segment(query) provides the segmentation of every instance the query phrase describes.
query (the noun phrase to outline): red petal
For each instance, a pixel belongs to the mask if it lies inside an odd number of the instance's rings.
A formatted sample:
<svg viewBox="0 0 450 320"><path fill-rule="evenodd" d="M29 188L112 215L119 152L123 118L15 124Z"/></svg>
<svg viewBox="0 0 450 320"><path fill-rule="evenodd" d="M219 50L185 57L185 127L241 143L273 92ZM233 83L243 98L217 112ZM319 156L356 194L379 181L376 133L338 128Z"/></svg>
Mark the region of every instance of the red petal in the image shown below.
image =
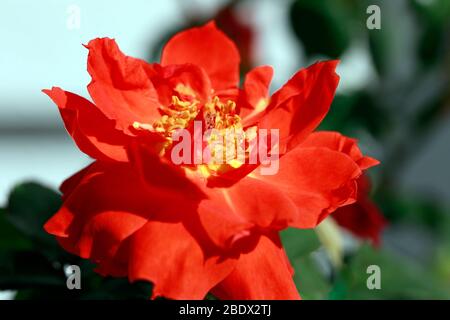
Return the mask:
<svg viewBox="0 0 450 320"><path fill-rule="evenodd" d="M223 251L218 249L202 232L201 226L195 224L197 220L190 219L195 211L188 197L184 197L182 191L163 186L161 191L157 187L161 181L153 181L154 185L145 185L129 165L96 162L68 180L62 187L67 193L62 207L59 212L46 223L45 229L58 237L58 241L67 251L85 258L91 259L98 263L97 271L106 275L125 275L129 267L130 280L146 279L156 283L154 294L177 298L202 298L215 285L229 273L234 265L235 258L225 256ZM192 278L196 278L197 287L192 285ZM175 276L180 285L173 285ZM153 262L162 268L153 267Z"/></svg>
<svg viewBox="0 0 450 320"><path fill-rule="evenodd" d="M277 188L289 196L298 208L298 214L293 219L292 226L302 228L313 228L330 213L340 206L352 203L356 200L356 180L361 174L361 170L354 161L345 154L325 148L310 148L296 147L280 159L278 174L272 175L261 175L257 169L250 176L268 183Z"/></svg>
<svg viewBox="0 0 450 320"><path fill-rule="evenodd" d="M286 228L288 224L292 222L298 211L296 206L288 196L281 190L276 187L261 180L246 177L228 188L211 188L205 187L201 190L207 195L207 199L202 200L198 206L199 220L212 240L218 245L227 248L229 248L235 245L239 246L242 241L250 240L255 233L259 233L265 230L280 230Z"/></svg>
<svg viewBox="0 0 450 320"><path fill-rule="evenodd" d="M112 257L122 241L145 224L152 214L161 210L158 196L151 195L140 182L127 165L108 164L97 162L87 168L82 178L75 176L62 189L68 189L69 193L65 194L63 206L44 226L46 231L59 237L62 244L67 250L84 258L90 258L96 261ZM80 182L75 186L76 179Z"/></svg>
<svg viewBox="0 0 450 320"><path fill-rule="evenodd" d="M106 116L117 121L116 125L119 129L127 131L134 122L148 123L152 124L160 115L158 109L159 104L157 93L150 80L148 73L152 73L152 66L141 60L126 56L121 52L114 40L106 38L98 38L90 41L86 47L89 49L88 62L88 71L93 79L88 87L89 92L96 104Z"/></svg>
<svg viewBox="0 0 450 320"><path fill-rule="evenodd" d="M318 131L320 132L315 132L309 135L307 139L302 143L302 147L325 147L333 150L342 152L346 154L350 157L359 165L361 170L365 170L380 163L379 161L370 157L364 156L358 147L356 140L345 136L337 132L325 131Z"/></svg>
<svg viewBox="0 0 450 320"><path fill-rule="evenodd" d="M265 236L261 236L256 248L248 253L242 254L233 272L228 276L213 289L212 293L221 299L244 300L268 300L285 299L294 300L301 299L292 278L291 268L287 261L278 236L272 236L273 240Z"/></svg>
<svg viewBox="0 0 450 320"><path fill-rule="evenodd" d="M202 68L192 64L184 64L180 65L170 65L163 67L156 65L154 69L155 73L151 75L151 80L158 93L160 103L165 106L170 104L174 95L180 96L187 95L192 97L200 102L204 102L208 101L211 94L211 85L209 77ZM184 90L190 92L190 94L183 93L183 90L179 91L180 84Z"/></svg>
<svg viewBox="0 0 450 320"><path fill-rule="evenodd" d="M264 116L261 120L259 127L269 129L280 129L280 152L283 153L291 149L304 140L320 123L327 113L333 99L339 80L335 72L338 61L330 61L328 62L320 62L300 71L296 74L279 90L272 97L271 102Z"/></svg>
<svg viewBox="0 0 450 320"><path fill-rule="evenodd" d="M358 198L357 203L340 208L333 213L332 217L336 220L338 224L351 232L358 237L371 240L376 247L380 244L380 235L387 222L376 205L368 198Z"/></svg>
<svg viewBox="0 0 450 320"><path fill-rule="evenodd" d="M245 125L251 123L251 119L265 110L269 103L269 88L273 75L273 69L269 66L261 66L253 69L246 75L243 87L243 95L241 103L240 115Z"/></svg>
<svg viewBox="0 0 450 320"><path fill-rule="evenodd" d="M210 289L230 273L236 263L235 259L206 254L195 239L181 223L168 223L156 221L150 221L131 238L130 248L129 273L130 281L143 280L148 280L154 283L153 298L160 296L175 299L203 299Z"/></svg>
<svg viewBox="0 0 450 320"><path fill-rule="evenodd" d="M335 220L343 227L347 229L358 237L371 240L375 245L379 244L380 235L381 231L386 224L385 219L375 204L370 199L368 195L370 191L370 182L366 176L363 175L357 180L358 190L357 202L353 204L339 208L332 215ZM336 132L331 132L324 131L312 133L301 145L301 147L324 147L341 152L347 155L358 164L361 170L364 170L375 165L380 164L378 160L363 155L357 145L356 140L344 136Z"/></svg>
<svg viewBox="0 0 450 320"><path fill-rule="evenodd" d="M173 165L169 160L157 157L146 149L143 144L133 144L129 155L131 162L135 167L140 177L144 178L148 187L160 193L177 194L176 202L183 201L183 216L179 219L194 221L198 224L197 228L204 228L203 232L218 246L229 249L239 240L253 236L255 232L267 229L284 229L297 213L297 208L285 193L262 181L245 176L236 183L225 188L210 187L207 180L199 173Z"/></svg>
<svg viewBox="0 0 450 320"><path fill-rule="evenodd" d="M358 197L357 202L351 205L340 208L334 212L332 216L337 222L340 225L351 232L358 237L371 240L374 245L378 246L380 243L380 236L383 229L388 223L377 206L373 203L369 197L370 185L369 179L366 175L362 175L358 180Z"/></svg>
<svg viewBox="0 0 450 320"><path fill-rule="evenodd" d="M142 181L145 182L146 186L152 193L159 194L160 197L177 198L185 200L193 205L198 203L198 201L205 198L203 192L186 176L186 172L181 167L175 166L168 160L155 154L143 141L136 139L130 146L128 153L130 160L130 164L132 165Z"/></svg>
<svg viewBox="0 0 450 320"><path fill-rule="evenodd" d="M69 237L68 228L72 223L74 219L74 214L63 204L59 211L44 225L44 229L49 233L59 237ZM70 177L63 182L60 187L60 191L62 192L62 198L64 202L68 199L71 194L83 183L88 183L90 179L94 176L100 172L96 169L97 165L95 162L81 170Z"/></svg>
<svg viewBox="0 0 450 320"><path fill-rule="evenodd" d="M90 102L84 98L56 87L49 90L42 90L57 104L67 130L74 140L81 151L96 159L103 160L127 161L127 157L124 146L129 142L129 138L120 131L115 129L115 122L107 118Z"/></svg>
<svg viewBox="0 0 450 320"><path fill-rule="evenodd" d="M128 237L121 242L118 248L115 253L112 257L108 257L98 262L95 271L103 276L124 277L128 277L129 254L130 250L130 241L131 237Z"/></svg>
<svg viewBox="0 0 450 320"><path fill-rule="evenodd" d="M190 63L202 67L206 72L211 80L213 88L218 91L238 86L239 76L239 54L237 49L233 42L221 31L217 29L214 22L210 22L204 26L190 29L176 34L165 46L162 53L161 64L165 66L173 64L183 64Z"/></svg>
<svg viewBox="0 0 450 320"><path fill-rule="evenodd" d="M74 214L64 206L58 210L58 212L49 219L44 226L45 231L49 233L58 237L63 237L65 238L69 236L69 227L72 223L74 219Z"/></svg>

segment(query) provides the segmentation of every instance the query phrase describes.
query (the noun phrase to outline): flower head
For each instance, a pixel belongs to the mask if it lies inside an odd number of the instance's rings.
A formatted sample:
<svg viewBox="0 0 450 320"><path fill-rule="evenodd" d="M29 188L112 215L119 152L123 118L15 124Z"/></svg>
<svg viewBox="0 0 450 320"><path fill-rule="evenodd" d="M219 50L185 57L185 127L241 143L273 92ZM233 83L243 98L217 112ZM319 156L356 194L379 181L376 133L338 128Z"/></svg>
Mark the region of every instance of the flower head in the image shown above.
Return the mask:
<svg viewBox="0 0 450 320"><path fill-rule="evenodd" d="M56 237L65 250L97 262L97 271L103 275L126 276L132 281L143 279L154 283L153 295L179 299L202 299L209 291L220 298L241 299L298 299L299 295L292 278L292 270L277 233L286 227L313 228L337 208L356 202L357 182L363 171L378 162L362 155L354 141L336 133L312 133L328 112L339 79L335 72L337 61L319 62L298 72L281 88L270 97L269 88L273 70L267 65L250 70L239 89L239 55L233 43L211 22L204 26L187 30L175 35L165 46L160 63L150 63L124 55L113 40L106 38L91 40L88 45L88 71L92 78L88 90L93 102L58 88L43 91L58 105L67 130L81 150L95 159L93 163L65 181L61 187L64 203L59 212L46 223L45 229Z"/></svg>

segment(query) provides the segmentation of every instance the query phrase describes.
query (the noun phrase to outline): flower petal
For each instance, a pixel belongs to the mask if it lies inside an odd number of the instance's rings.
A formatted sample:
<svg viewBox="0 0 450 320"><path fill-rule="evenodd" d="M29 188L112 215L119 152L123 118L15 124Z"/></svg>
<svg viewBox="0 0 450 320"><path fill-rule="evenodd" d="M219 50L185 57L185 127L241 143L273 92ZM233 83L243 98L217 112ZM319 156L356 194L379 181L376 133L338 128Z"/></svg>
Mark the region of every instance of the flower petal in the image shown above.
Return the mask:
<svg viewBox="0 0 450 320"><path fill-rule="evenodd" d="M347 137L337 132L325 131L318 131L320 132L315 132L309 135L307 139L300 145L303 147L325 147L333 150L342 152L346 154L354 160L359 166L361 170L365 170L371 167L379 164L379 161L370 157L363 155L359 148L357 144L357 140Z"/></svg>
<svg viewBox="0 0 450 320"><path fill-rule="evenodd" d="M294 300L301 299L292 277L291 268L286 258L285 254L278 236L272 235L270 238L266 236L261 236L257 245L252 251L241 255L237 264L233 272L229 275L212 290L212 293L220 299L233 300L276 300L274 299Z"/></svg>
<svg viewBox="0 0 450 320"><path fill-rule="evenodd" d="M196 205L200 200L206 198L203 193L186 175L186 171L179 167L174 165L167 159L156 154L144 143L146 142L136 138L128 150L130 162L140 179L152 193L157 194L165 198L178 197L191 202L191 205Z"/></svg>
<svg viewBox="0 0 450 320"><path fill-rule="evenodd" d="M174 95L194 99L203 103L209 100L211 93L211 85L209 77L202 68L192 64L184 64L180 65L170 65L163 67L159 65L154 65L154 73L149 77L158 93L159 102L164 106L166 106L170 104Z"/></svg>
<svg viewBox="0 0 450 320"><path fill-rule="evenodd" d="M353 160L345 154L325 148L309 148L297 147L280 158L279 171L274 175L263 175L257 170L250 174L251 178L261 180L284 192L295 204L298 208L297 216L293 217L291 226L302 228L313 228L330 213L340 206L352 203L356 200L356 180L361 174L361 170Z"/></svg>
<svg viewBox="0 0 450 320"><path fill-rule="evenodd" d="M94 174L95 170L91 169L97 164L94 162L83 169L77 172L68 178L60 185L59 190L61 191L62 195L63 201L75 190L79 185L85 181L89 180L84 178L89 175Z"/></svg>
<svg viewBox="0 0 450 320"><path fill-rule="evenodd" d="M116 127L129 133L129 128L135 121L143 123L148 123L152 124L160 115L158 109L159 105L157 93L149 78L149 74L154 72L153 67L142 60L126 56L122 53L114 40L107 38L98 38L90 41L86 47L89 49L88 62L88 71L93 79L88 86L89 92L98 108L109 118L116 120Z"/></svg>
<svg viewBox="0 0 450 320"><path fill-rule="evenodd" d="M153 292L153 298L161 296L173 299L203 299L211 288L228 275L236 264L236 258L207 254L192 235L187 231L182 223L169 223L157 221L149 221L145 226L132 236L130 245L129 268L130 281L147 280L154 283Z"/></svg>
<svg viewBox="0 0 450 320"><path fill-rule="evenodd" d="M197 209L199 217L201 223L212 240L218 245L225 248L229 248L241 245L243 241L251 240L255 233L258 234L267 230L280 230L286 228L293 220L297 214L298 210L294 202L284 192L273 185L261 180L245 177L228 188L214 188L204 187L202 190L208 197L200 202Z"/></svg>
<svg viewBox="0 0 450 320"><path fill-rule="evenodd" d="M356 236L363 239L369 239L377 247L380 243L380 238L382 230L387 224L387 222L380 210L369 197L370 185L369 179L366 175L362 175L358 180L358 198L356 203L339 208L334 212L332 216L340 226L348 230Z"/></svg>
<svg viewBox="0 0 450 320"><path fill-rule="evenodd" d="M165 158L161 158L148 151L143 144L135 143L130 151L129 157L132 164L151 190L157 191L162 194L166 192L170 194L174 193L178 195L177 202L183 201L183 211L182 220L195 221L202 230L215 245L228 249L233 248L236 242L253 236L255 232L261 232L261 230L277 230L287 227L288 223L296 216L297 210L296 206L285 193L272 185L260 180L244 177L237 182L226 187L211 187L208 180L198 171L180 168ZM195 229L192 223L190 228Z"/></svg>
<svg viewBox="0 0 450 320"><path fill-rule="evenodd" d="M176 34L165 46L162 53L161 64L165 66L173 64L183 64L190 63L202 67L206 72L211 80L213 88L217 91L237 87L239 79L239 54L237 49L233 42L221 31L217 29L214 22L210 22L203 26L190 29Z"/></svg>
<svg viewBox="0 0 450 320"><path fill-rule="evenodd" d="M301 70L296 74L279 90L272 96L270 104L262 116L259 127L267 129L280 129L280 153L285 153L304 140L320 123L327 113L333 100L335 91L339 82L339 78L335 71L338 61L330 61L326 62L319 62L305 69Z"/></svg>
<svg viewBox="0 0 450 320"><path fill-rule="evenodd" d="M265 110L269 103L269 88L273 75L273 69L269 66L260 66L253 69L249 72L247 74L244 81L242 97L239 105L241 106L240 115L243 120L244 127L252 122L252 118Z"/></svg>
<svg viewBox="0 0 450 320"><path fill-rule="evenodd" d="M70 252L85 258L90 258L97 262L112 257L122 241L145 224L151 215L161 211L162 204L158 201L159 197L150 193L135 175L128 165L95 162L87 168L84 172L69 179L62 189L69 192L63 196L64 202L61 208L44 226L46 231L57 236L64 247Z"/></svg>
<svg viewBox="0 0 450 320"><path fill-rule="evenodd" d="M129 142L129 138L120 131L115 129L115 122L107 118L89 101L75 94L68 92L54 86L51 90L42 90L57 104L67 130L74 140L80 150L95 159L105 160L127 161L127 156L124 146Z"/></svg>
<svg viewBox="0 0 450 320"><path fill-rule="evenodd" d="M368 198L359 198L356 203L340 208L334 212L332 216L338 224L352 233L359 238L371 240L376 247L380 244L380 235L382 230L387 224L386 220L376 205Z"/></svg>
<svg viewBox="0 0 450 320"><path fill-rule="evenodd" d="M357 236L364 239L370 239L375 245L379 244L381 231L386 224L386 221L378 208L369 198L370 186L370 182L367 176L361 175L357 181L358 190L357 197L357 202L337 209L332 216L337 222L337 223ZM361 170L365 170L380 163L379 161L370 157L364 156L358 147L355 139L349 138L337 132L320 131L311 134L301 145L301 147L322 147L341 152L347 155L359 166Z"/></svg>

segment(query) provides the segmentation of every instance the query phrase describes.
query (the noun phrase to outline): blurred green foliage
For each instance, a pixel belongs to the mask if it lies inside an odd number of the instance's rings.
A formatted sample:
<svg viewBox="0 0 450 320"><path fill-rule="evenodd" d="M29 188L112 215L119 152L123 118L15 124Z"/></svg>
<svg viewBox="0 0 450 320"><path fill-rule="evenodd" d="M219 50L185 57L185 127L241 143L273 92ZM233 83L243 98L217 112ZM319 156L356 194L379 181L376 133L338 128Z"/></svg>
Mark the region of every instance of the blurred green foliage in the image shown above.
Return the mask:
<svg viewBox="0 0 450 320"><path fill-rule="evenodd" d="M319 0L315 1L298 0L293 3L290 12L291 25L295 35L302 41L303 47L307 55L324 55L333 58L337 58L341 56L349 46L351 41L350 37L347 13L341 5L336 1Z"/></svg>

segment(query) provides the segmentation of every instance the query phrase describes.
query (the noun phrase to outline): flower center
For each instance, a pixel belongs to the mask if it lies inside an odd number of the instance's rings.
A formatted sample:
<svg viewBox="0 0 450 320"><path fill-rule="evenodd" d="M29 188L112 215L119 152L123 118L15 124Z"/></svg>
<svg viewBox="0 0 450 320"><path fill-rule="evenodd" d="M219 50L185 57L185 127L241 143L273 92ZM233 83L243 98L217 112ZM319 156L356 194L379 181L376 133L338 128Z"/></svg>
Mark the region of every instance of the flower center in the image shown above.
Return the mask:
<svg viewBox="0 0 450 320"><path fill-rule="evenodd" d="M229 100L225 103L221 102L219 98L216 95L212 100L212 101L205 104L203 114L204 112L204 119L205 125L207 129L216 129L221 130L226 129L232 127L241 127L241 121L240 117L236 113L236 102Z"/></svg>
<svg viewBox="0 0 450 320"><path fill-rule="evenodd" d="M183 129L187 128L190 122L196 117L199 112L197 100L185 101L180 100L178 96L172 96L172 100L170 105L161 109L163 114L162 117L151 125L147 124L142 124L138 122L133 122L133 127L136 129L144 129L157 132L165 136L170 142L173 133L178 129Z"/></svg>
<svg viewBox="0 0 450 320"><path fill-rule="evenodd" d="M224 104L216 95L212 100L205 105L203 111L203 118L206 129L210 131L206 138L211 156L211 160L208 164L208 170L217 171L225 167L224 164L237 168L243 164L245 157L245 133L242 126L241 118L236 113L236 103L228 99Z"/></svg>
<svg viewBox="0 0 450 320"><path fill-rule="evenodd" d="M201 121L202 125L200 127L206 131L203 132L201 144L208 150L209 156L203 159L203 164L197 165L198 172L205 176L226 171L233 168L238 168L244 163L248 153L246 142L248 142L255 137L255 130L246 130L249 132L244 132L241 119L236 112L236 104L233 100L221 101L219 97L215 96L201 107L198 100L189 95L182 95L183 101L177 96L172 96L171 104L161 109L162 117L152 124L148 124L137 122L132 123L135 129L141 129L159 133L166 138L166 142L161 151L161 155L164 155L166 151L173 143L173 136L176 131L182 129L187 129L192 130L191 122L196 121Z"/></svg>

